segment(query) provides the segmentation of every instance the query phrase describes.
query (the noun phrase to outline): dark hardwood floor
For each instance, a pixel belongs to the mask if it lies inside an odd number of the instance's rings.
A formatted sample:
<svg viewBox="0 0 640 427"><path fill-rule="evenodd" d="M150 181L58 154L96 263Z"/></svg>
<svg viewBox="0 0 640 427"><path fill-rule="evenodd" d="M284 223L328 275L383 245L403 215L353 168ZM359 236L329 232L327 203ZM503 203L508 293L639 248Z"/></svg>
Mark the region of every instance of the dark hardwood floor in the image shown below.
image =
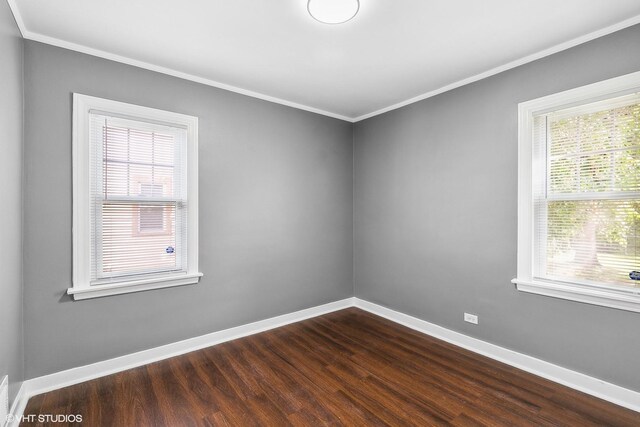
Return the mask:
<svg viewBox="0 0 640 427"><path fill-rule="evenodd" d="M640 426L640 414L573 390L419 333L363 311L354 308L337 312L84 383L36 396L29 401L25 414L81 414L84 426L177 426L392 425L449 425L462 426L531 425L592 426L598 425Z"/></svg>

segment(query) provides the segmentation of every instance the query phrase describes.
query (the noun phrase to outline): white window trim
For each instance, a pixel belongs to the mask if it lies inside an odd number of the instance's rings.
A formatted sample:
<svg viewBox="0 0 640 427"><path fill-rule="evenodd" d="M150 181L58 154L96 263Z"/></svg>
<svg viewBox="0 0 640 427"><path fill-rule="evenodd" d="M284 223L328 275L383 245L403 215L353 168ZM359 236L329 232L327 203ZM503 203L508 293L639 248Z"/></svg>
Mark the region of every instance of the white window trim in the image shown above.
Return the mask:
<svg viewBox="0 0 640 427"><path fill-rule="evenodd" d="M533 130L534 116L557 110L614 97L640 92L640 71L626 75L525 102L519 104L518 167L518 232L517 255L517 277L511 281L520 291L630 311L640 312L640 288L626 288L615 286L591 285L549 280L533 279L533 246L534 242L533 223Z"/></svg>
<svg viewBox="0 0 640 427"><path fill-rule="evenodd" d="M73 124L72 147L73 177L73 285L66 292L78 300L184 285L197 284L201 275L198 268L198 123L197 117L140 106L74 93L73 98ZM187 216L187 265L186 272L164 274L133 280L129 279L102 285L90 285L90 203L91 197L90 178L89 113L93 110L155 122L168 123L185 127L187 131L187 198L189 205Z"/></svg>

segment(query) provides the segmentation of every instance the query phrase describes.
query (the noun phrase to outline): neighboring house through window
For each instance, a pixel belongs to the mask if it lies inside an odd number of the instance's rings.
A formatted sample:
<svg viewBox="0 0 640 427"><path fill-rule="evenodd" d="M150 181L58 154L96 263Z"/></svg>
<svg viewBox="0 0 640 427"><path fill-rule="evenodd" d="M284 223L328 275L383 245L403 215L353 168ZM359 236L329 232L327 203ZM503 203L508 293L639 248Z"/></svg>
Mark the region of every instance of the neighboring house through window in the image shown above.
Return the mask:
<svg viewBox="0 0 640 427"><path fill-rule="evenodd" d="M172 211L164 206L154 205L141 205L136 223L137 227L137 232L141 234L160 233L172 233L171 220L174 216ZM145 197L162 197L164 193L163 184L141 184L140 196Z"/></svg>

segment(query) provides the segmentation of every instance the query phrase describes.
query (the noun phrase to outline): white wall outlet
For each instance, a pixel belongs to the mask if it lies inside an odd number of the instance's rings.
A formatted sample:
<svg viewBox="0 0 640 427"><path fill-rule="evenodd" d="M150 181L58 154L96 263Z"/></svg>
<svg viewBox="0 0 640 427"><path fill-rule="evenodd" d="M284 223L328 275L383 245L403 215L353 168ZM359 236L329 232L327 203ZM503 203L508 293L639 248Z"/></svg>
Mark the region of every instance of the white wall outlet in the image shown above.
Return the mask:
<svg viewBox="0 0 640 427"><path fill-rule="evenodd" d="M478 325L478 316L476 315L471 314L467 313L464 313L464 321L474 324Z"/></svg>

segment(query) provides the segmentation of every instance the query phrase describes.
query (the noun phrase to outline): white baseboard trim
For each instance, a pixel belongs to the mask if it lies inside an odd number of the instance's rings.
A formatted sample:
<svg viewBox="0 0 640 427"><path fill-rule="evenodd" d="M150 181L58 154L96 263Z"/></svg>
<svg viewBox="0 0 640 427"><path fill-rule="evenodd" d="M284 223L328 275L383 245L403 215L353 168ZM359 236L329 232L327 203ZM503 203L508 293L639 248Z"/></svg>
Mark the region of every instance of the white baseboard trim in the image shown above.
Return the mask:
<svg viewBox="0 0 640 427"><path fill-rule="evenodd" d="M0 426L5 426L8 422L8 417L10 413L9 402L9 379L8 375L0 376Z"/></svg>
<svg viewBox="0 0 640 427"><path fill-rule="evenodd" d="M520 353L459 333L417 318L355 297L355 306L376 315L463 348L544 378L635 411L640 412L640 392L624 388L584 374Z"/></svg>
<svg viewBox="0 0 640 427"><path fill-rule="evenodd" d="M11 417L6 423L6 427L19 427L20 421L21 419L29 399L31 396L27 392L27 388L23 382L11 406L9 413Z"/></svg>
<svg viewBox="0 0 640 427"><path fill-rule="evenodd" d="M173 343L103 361L27 380L23 384L11 412L18 421L22 416L28 400L33 396L137 367L229 341L262 332L342 309L354 306L354 298L348 298L326 304L223 330Z"/></svg>
<svg viewBox="0 0 640 427"><path fill-rule="evenodd" d="M640 412L640 393L598 379L590 376L465 335L417 318L358 298L353 297L315 307L212 333L166 345L28 380L24 382L11 408L15 420L20 420L29 399L33 396L162 360L239 338L255 334L282 326L350 307L356 307L410 328L466 349L569 387L633 410ZM8 423L8 427L18 426L19 422Z"/></svg>

